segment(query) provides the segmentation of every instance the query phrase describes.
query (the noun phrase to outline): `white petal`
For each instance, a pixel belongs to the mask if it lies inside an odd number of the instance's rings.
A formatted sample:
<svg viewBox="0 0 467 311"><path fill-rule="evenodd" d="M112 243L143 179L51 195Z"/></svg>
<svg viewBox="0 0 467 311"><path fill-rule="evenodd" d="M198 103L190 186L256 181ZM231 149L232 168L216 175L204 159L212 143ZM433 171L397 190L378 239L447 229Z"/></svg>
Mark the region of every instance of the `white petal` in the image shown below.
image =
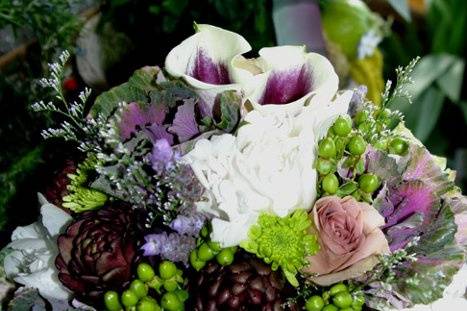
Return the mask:
<svg viewBox="0 0 467 311"><path fill-rule="evenodd" d="M175 77L182 77L192 86L198 89L228 89L237 88L239 87L229 83L220 85L211 83L208 81L203 81L193 76L193 71L196 66L196 62L203 56L203 60L200 65L214 65L215 69L222 65L227 70L228 78L230 78L230 73L231 63L234 57L249 51L251 47L247 41L241 36L233 32L209 25L197 25L197 33L188 38L169 52L165 62L165 67L168 73ZM203 61L210 62L207 64Z"/></svg>
<svg viewBox="0 0 467 311"><path fill-rule="evenodd" d="M72 217L67 213L61 209L50 203L45 203L47 204L42 205L41 210L42 222L44 226L52 237L58 236L64 230L66 225L72 220Z"/></svg>
<svg viewBox="0 0 467 311"><path fill-rule="evenodd" d="M262 110L272 109L277 110L285 110L295 112L306 104L308 100L312 102L323 101L330 101L337 91L338 87L338 78L330 62L324 57L315 53L306 53L304 46L282 46L270 48L264 48L259 51L260 57L253 61L247 61L241 58L234 61L233 75L237 82L241 83L255 109ZM258 68L262 72L258 74Z"/></svg>
<svg viewBox="0 0 467 311"><path fill-rule="evenodd" d="M61 284L57 277L55 268L50 267L46 269L39 272L32 273L26 276L21 276L14 279L21 284L38 289L40 294L45 298L52 298L61 300L71 298L71 292L61 285Z"/></svg>
<svg viewBox="0 0 467 311"><path fill-rule="evenodd" d="M34 223L27 226L22 227L20 226L15 229L12 234L11 239L13 241L28 238L34 239L35 238L40 238L43 236L43 232L41 232L40 226L38 223Z"/></svg>

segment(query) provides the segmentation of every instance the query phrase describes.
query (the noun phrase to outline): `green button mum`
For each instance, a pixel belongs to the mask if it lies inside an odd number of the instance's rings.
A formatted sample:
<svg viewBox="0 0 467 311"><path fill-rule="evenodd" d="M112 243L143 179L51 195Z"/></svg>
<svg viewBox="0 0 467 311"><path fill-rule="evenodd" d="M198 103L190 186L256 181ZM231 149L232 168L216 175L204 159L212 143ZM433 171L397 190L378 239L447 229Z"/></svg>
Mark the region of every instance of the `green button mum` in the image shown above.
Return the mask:
<svg viewBox="0 0 467 311"><path fill-rule="evenodd" d="M319 249L318 241L316 236L308 233L308 229L312 224L307 212L303 210L298 210L288 216L282 218L272 214L263 213L259 216L257 224L251 227L249 234L249 239L241 243L240 246L247 251L255 254L267 263L271 265L272 270L276 270L280 267L288 281L294 286L299 286L296 277L297 272L308 264L305 258L316 253Z"/></svg>

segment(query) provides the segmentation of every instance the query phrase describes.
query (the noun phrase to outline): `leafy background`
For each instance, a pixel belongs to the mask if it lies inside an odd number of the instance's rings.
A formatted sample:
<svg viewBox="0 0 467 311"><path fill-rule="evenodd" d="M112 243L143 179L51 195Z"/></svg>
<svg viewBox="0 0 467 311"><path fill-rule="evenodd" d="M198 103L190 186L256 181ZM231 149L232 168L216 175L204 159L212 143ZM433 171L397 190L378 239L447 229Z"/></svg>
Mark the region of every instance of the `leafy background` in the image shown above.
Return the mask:
<svg viewBox="0 0 467 311"><path fill-rule="evenodd" d="M18 225L24 225L34 221L37 215L36 191L45 191L45 186L62 167L65 159L74 156L66 152L68 148L58 142L43 142L38 132L50 123L50 116L39 116L31 112L28 107L36 99L46 99L50 95L37 87L37 79L45 74L48 62L64 49L80 54L75 48L75 42L81 29L91 17L101 14L97 29L105 58L106 88L125 82L134 70L146 65L161 65L168 51L193 32L193 22L214 24L242 34L252 45L254 50L276 44L273 20L274 4L299 1L295 0L108 0L104 1L94 0L79 1L69 0L0 0L0 156L0 245L7 243L12 229ZM394 107L404 111L408 125L433 153L448 157L449 166L458 169L458 183L466 189L467 161L467 96L465 64L467 23L467 0L368 0L369 6L386 18L393 18L392 32L381 44L385 62L385 78L393 78L395 67L404 65L417 56L423 57L414 72L415 84L410 88L415 100L412 106L395 102ZM67 71L80 88L84 85L74 61ZM13 54L14 61L1 62ZM75 90L70 90L68 97L76 96ZM94 89L95 95L106 89Z"/></svg>

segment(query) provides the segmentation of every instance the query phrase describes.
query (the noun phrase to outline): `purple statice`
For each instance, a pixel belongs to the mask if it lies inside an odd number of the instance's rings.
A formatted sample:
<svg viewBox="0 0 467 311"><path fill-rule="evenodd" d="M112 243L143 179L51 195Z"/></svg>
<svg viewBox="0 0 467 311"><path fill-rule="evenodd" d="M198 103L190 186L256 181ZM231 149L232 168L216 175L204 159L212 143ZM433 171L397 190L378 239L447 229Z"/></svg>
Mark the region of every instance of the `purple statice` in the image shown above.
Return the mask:
<svg viewBox="0 0 467 311"><path fill-rule="evenodd" d="M191 215L179 215L170 223L170 228L181 234L197 237L206 220L205 216L199 213L194 213Z"/></svg>
<svg viewBox="0 0 467 311"><path fill-rule="evenodd" d="M188 265L189 254L196 246L196 241L194 237L183 235L176 233L169 233L164 232L157 234L149 234L145 236L145 244L140 248L144 251L143 256L159 256L163 259L175 262L182 262L186 265Z"/></svg>

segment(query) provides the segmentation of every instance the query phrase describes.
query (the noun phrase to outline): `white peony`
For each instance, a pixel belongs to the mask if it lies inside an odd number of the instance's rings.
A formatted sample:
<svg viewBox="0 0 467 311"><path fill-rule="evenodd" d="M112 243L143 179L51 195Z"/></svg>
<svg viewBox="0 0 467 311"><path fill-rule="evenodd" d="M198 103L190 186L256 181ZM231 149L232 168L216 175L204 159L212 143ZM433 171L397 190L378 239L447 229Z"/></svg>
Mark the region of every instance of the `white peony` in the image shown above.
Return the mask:
<svg viewBox="0 0 467 311"><path fill-rule="evenodd" d="M48 203L42 195L39 195L39 200L42 204L41 209L41 218L39 221L27 226L16 228L12 234L12 241L7 247L13 250L5 258L4 263L4 267L7 277L20 284L38 289L40 294L45 298L68 299L71 295L70 291L63 287L58 279L57 273L54 262L58 252L56 243L56 239L66 225L73 218L65 212L52 204Z"/></svg>
<svg viewBox="0 0 467 311"><path fill-rule="evenodd" d="M288 110L278 106L277 109L253 110L246 115L244 120L246 124L239 129L237 136L226 134L198 141L193 149L184 158L192 167L197 177L205 188L208 201L198 202L198 209L211 213L215 216L212 222L213 231L211 239L220 243L224 247L236 245L246 239L250 226L254 224L260 212L271 212L282 217L297 209L310 209L314 203L316 192L317 173L313 167L318 140L324 136L332 123L338 116L346 113L353 92L345 92L332 102L315 103L311 105Z"/></svg>

